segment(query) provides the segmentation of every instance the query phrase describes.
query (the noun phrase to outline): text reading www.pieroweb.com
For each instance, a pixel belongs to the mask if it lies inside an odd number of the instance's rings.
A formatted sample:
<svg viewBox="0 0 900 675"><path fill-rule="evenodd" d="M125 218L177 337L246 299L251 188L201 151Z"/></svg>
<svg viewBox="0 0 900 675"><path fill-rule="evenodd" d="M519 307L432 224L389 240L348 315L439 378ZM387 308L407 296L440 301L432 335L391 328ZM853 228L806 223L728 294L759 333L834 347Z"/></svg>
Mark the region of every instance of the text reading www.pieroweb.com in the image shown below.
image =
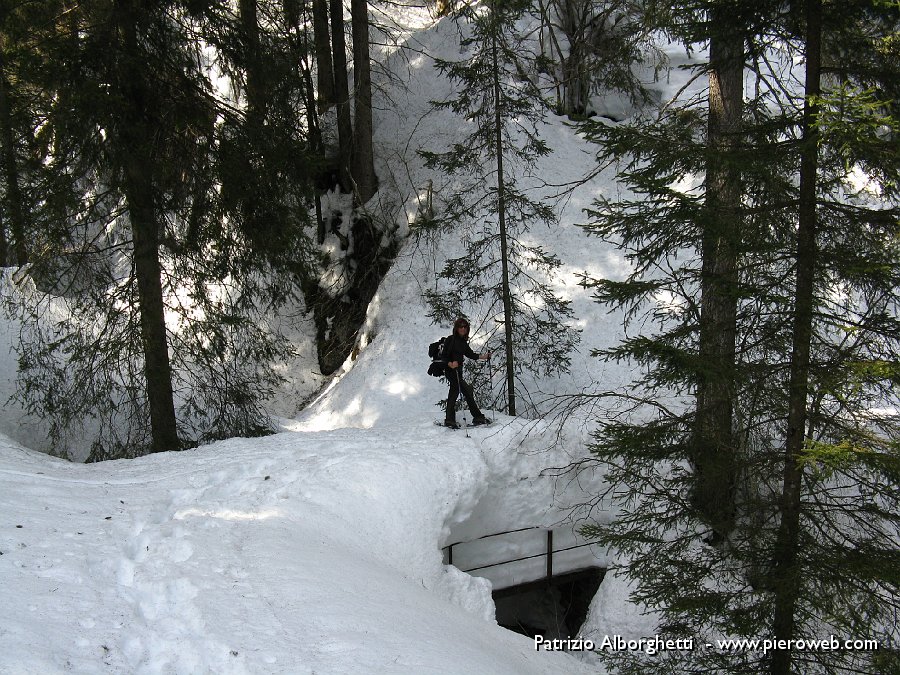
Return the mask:
<svg viewBox="0 0 900 675"><path fill-rule="evenodd" d="M840 639L833 635L823 639L795 639L787 640L765 639L722 639L711 642L697 643L693 638L673 639L664 639L658 636L627 639L619 635L606 636L596 640L581 638L547 639L537 634L534 638L535 650L560 651L620 651L643 652L650 655L663 651L691 651L696 648L711 649L728 652L749 651L767 652L777 650L816 651L857 650L878 650L878 640L864 639Z"/></svg>

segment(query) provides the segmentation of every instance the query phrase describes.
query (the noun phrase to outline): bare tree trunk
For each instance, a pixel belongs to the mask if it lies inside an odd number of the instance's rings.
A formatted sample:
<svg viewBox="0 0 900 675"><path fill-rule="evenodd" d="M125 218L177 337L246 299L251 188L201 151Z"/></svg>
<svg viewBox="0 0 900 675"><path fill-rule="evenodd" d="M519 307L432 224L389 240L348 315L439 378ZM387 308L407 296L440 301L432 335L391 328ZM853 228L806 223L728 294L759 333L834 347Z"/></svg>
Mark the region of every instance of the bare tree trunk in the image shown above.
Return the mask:
<svg viewBox="0 0 900 675"><path fill-rule="evenodd" d="M333 57L335 92L335 100L337 112L339 151L339 163L340 179L343 189L348 192L352 190L352 181L350 169L351 153L353 145L353 132L350 108L349 81L347 67L343 11L343 0L330 0Z"/></svg>
<svg viewBox="0 0 900 675"><path fill-rule="evenodd" d="M821 45L821 0L806 0L806 55L805 94L799 192L799 216L796 260L797 268L787 430L781 508L781 520L775 546L774 577L775 604L773 622L773 637L777 640L788 640L795 636L795 609L800 586L800 572L798 564L802 474L800 460L805 438L814 299L814 278L818 255L816 236L817 227L816 204L818 160L817 152L818 136L816 121L818 110L816 99L820 93ZM791 671L791 650L776 650L773 655L770 668L771 675L788 675Z"/></svg>
<svg viewBox="0 0 900 675"><path fill-rule="evenodd" d="M0 134L2 134L2 169L5 192L5 202L15 262L18 266L28 263L28 253L25 234L25 210L19 180L19 169L16 155L9 85L6 75L2 44L0 44ZM0 266L7 264L8 249L5 233L0 235L1 254Z"/></svg>
<svg viewBox="0 0 900 675"><path fill-rule="evenodd" d="M156 452L181 449L175 414L162 291L159 249L158 224L151 203L152 197L147 194L148 182L142 167L133 163L125 169L127 174L125 192L131 221L134 244L134 261L138 290L140 317L152 438L152 450Z"/></svg>
<svg viewBox="0 0 900 675"><path fill-rule="evenodd" d="M256 0L238 0L240 22L247 53L245 66L246 70L246 93L248 105L248 115L253 123L261 123L266 107L266 93L265 76L262 62L260 37L258 23L258 10Z"/></svg>
<svg viewBox="0 0 900 675"><path fill-rule="evenodd" d="M329 27L328 0L312 0L313 29L317 69L318 101L318 110L323 111L335 103L335 87Z"/></svg>
<svg viewBox="0 0 900 675"><path fill-rule="evenodd" d="M513 309L509 282L507 233L506 226L505 182L503 160L503 141L502 134L503 112L501 108L501 92L499 76L498 50L496 34L492 34L492 54L495 137L497 165L498 214L501 249L501 288L504 311L505 347L508 407L508 415L516 415L516 409L513 342Z"/></svg>
<svg viewBox="0 0 900 675"><path fill-rule="evenodd" d="M354 61L354 111L355 115L353 151L352 156L352 173L354 185L354 193L359 204L365 204L375 194L377 187L377 179L374 169L371 71L369 49L369 27L367 7L367 0L351 0L352 30Z"/></svg>
<svg viewBox="0 0 900 675"><path fill-rule="evenodd" d="M715 540L724 537L732 529L734 519L735 447L733 432L733 412L738 274L737 261L740 243L740 220L741 188L740 173L729 156L739 141L743 99L743 37L738 30L721 29L711 40L710 53L708 142L710 153L706 171L707 220L702 231L701 311L699 343L700 371L698 380L693 462L696 475L694 501L713 530ZM720 9L712 13L711 21L714 26L728 26L730 18Z"/></svg>
<svg viewBox="0 0 900 675"><path fill-rule="evenodd" d="M315 94L310 66L305 57L309 53L307 37L301 48L301 36L307 36L307 32L301 29L300 7L296 0L288 0L285 4L285 15L287 24L295 37L292 43L294 50L293 58L300 72L303 84L307 123L309 129L310 145L314 153L320 153L323 145ZM317 228L317 241L320 245L324 243L325 237L325 229L320 192L317 188L314 192L314 199ZM331 98L333 98L333 74L331 70L331 64L330 43L326 40L328 48L325 55L328 62L328 77L330 78ZM327 38L328 23L327 6L323 4L325 13L325 29ZM321 97L318 104L322 104ZM317 42L316 49L320 47ZM314 35L314 40L319 40Z"/></svg>
<svg viewBox="0 0 900 675"><path fill-rule="evenodd" d="M180 449L174 405L171 366L169 358L161 279L162 271L159 256L159 225L155 205L152 167L154 160L151 146L155 132L145 113L153 103L143 83L136 26L140 0L118 0L119 27L123 40L123 49L117 69L122 118L117 150L124 173L123 186L131 224L134 246L134 266L138 290L139 309L153 452Z"/></svg>
<svg viewBox="0 0 900 675"><path fill-rule="evenodd" d="M588 56L587 36L591 4L581 0L561 0L555 3L562 30L569 43L569 52L567 56L561 56L561 64L563 80L564 99L562 113L568 115L583 115L587 108L590 84L586 63Z"/></svg>
<svg viewBox="0 0 900 675"><path fill-rule="evenodd" d="M238 0L239 19L243 44L246 50L242 65L245 72L245 93L247 101L245 116L245 129L249 136L250 145L262 148L267 147L264 138L266 114L269 103L269 94L260 38L257 0ZM256 190L250 190L243 197L241 207L242 215L247 231L255 232L266 226L261 215L266 210Z"/></svg>
<svg viewBox="0 0 900 675"><path fill-rule="evenodd" d="M8 247L4 223L3 222L3 212L0 208L0 268L7 266L8 256Z"/></svg>

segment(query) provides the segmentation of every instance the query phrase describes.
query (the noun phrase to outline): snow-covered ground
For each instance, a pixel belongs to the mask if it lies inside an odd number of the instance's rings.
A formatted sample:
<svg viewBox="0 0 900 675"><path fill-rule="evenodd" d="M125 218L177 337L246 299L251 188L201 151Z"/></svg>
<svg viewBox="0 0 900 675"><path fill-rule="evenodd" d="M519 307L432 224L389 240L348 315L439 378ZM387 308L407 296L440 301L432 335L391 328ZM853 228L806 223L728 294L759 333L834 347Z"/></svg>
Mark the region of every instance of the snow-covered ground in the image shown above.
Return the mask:
<svg viewBox="0 0 900 675"><path fill-rule="evenodd" d="M444 564L441 546L503 529L534 525L559 527L582 492L540 472L567 459L563 448L549 449L540 425L501 417L490 427L454 432L433 426L430 400L444 393L436 379L388 370L414 340L390 341L387 333L370 344L363 361L297 421L285 421L285 431L263 439L232 439L190 451L88 465L70 463L24 448L5 437L0 438L0 573L0 673L512 673L597 672L569 655L535 650L533 641L495 625L489 583ZM366 369L368 387L353 382Z"/></svg>
<svg viewBox="0 0 900 675"><path fill-rule="evenodd" d="M67 462L23 447L5 436L0 439L0 567L0 674L86 673L577 673L598 671L570 655L535 650L533 641L495 625L490 583L444 564L442 546L496 532L531 526L571 530L577 504L599 485L600 476L558 479L541 473L583 456L586 430L576 423L564 428L560 438L552 421L531 421L496 415L492 426L455 432L433 426L447 386L426 374L425 344L444 329L431 326L417 297L413 255L404 257L389 274L370 311L367 346L297 419L282 419L283 432L262 439L234 439L183 452L88 465ZM602 593L617 600L594 610L593 626L620 633L615 623L628 614L610 576ZM507 544L504 553L516 558L516 546Z"/></svg>
<svg viewBox="0 0 900 675"><path fill-rule="evenodd" d="M554 476L544 470L584 458L589 426L577 419L559 428L556 420L529 421L496 415L491 427L453 432L433 426L446 385L427 375L426 345L450 330L431 324L420 296L433 281L436 262L409 240L370 307L361 354L331 379L301 415L290 414L310 392L301 385L272 406L281 418L282 433L262 439L234 439L183 452L92 465L72 464L25 447L42 449L40 424L9 405L0 418L0 675L71 673L597 673L588 656L534 650L534 641L496 626L490 583L444 564L442 546L521 527L568 528L587 511L573 508L599 493L602 475ZM429 179L450 190L425 170L413 149L427 144L438 150L452 135L454 121L428 110L428 100L443 98L449 87L434 71L429 56L458 57L458 32L447 19L434 25L420 12L407 37L411 50L388 49L382 67L407 83L405 88L381 81L375 142L383 188L376 199L381 213L395 213L400 230L415 213L416 199ZM577 392L596 384L612 389L626 382L627 373L589 358L589 349L610 344L621 332L621 321L595 305L578 285L578 272L618 277L625 266L617 252L588 241L574 225L598 192L616 189L607 176L599 178L560 203L561 227L532 234L564 260L563 274L553 282L557 293L572 300L583 336L570 379L542 383L544 393ZM627 592L613 575L606 576L583 631L586 636L652 634L648 619L627 602ZM594 167L592 151L560 120L550 120L542 131L556 151L539 168L547 183L560 184L580 177ZM5 348L16 344L15 326L0 325L0 396L10 395L16 364ZM311 357L306 371L293 373L295 382L318 384ZM442 256L452 255L452 241L437 246ZM603 566L603 551L583 549ZM477 349L486 336L476 331L471 340Z"/></svg>
<svg viewBox="0 0 900 675"><path fill-rule="evenodd" d="M70 464L0 439L0 586L0 673L582 673L582 665L568 655L534 651L532 641L494 625L489 584L443 564L440 548L454 524L467 518L488 485L491 471L483 454L491 443L438 429L428 422L376 430L348 428L316 432L287 432L263 439L226 441L192 451L93 465Z"/></svg>

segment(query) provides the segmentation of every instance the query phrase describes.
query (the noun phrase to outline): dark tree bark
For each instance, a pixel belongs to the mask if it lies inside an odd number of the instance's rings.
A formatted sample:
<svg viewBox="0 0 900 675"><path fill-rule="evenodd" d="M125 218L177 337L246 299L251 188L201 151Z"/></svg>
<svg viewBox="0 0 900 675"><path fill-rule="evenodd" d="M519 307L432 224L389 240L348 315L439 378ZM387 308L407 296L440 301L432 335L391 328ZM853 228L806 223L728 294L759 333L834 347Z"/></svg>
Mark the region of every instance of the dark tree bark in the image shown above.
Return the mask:
<svg viewBox="0 0 900 675"><path fill-rule="evenodd" d="M307 60L303 58L300 38L302 34L300 8L296 0L288 0L285 4L285 15L287 24L295 37L292 43L294 51L293 58L298 67L302 79L310 146L314 153L319 154L323 145L312 75ZM316 40L317 59L325 58L327 63L330 92L327 103L333 102L333 73L331 67L330 41L328 37L328 15L327 4L321 0L314 0L322 5L320 9L324 12L325 50L324 55L319 52L318 36ZM325 239L325 228L320 191L318 184L314 196L317 230L316 240L321 246ZM322 105L320 80L320 91L319 105ZM319 78L323 74L319 69ZM323 67L319 61L319 68Z"/></svg>
<svg viewBox="0 0 900 675"><path fill-rule="evenodd" d="M9 82L6 77L2 43L0 46L0 134L2 134L2 170L4 183L6 220L9 224L13 252L15 257L15 264L24 266L28 261L28 252L25 235L25 211L19 179L19 168L16 155ZM5 233L0 235L0 267L7 263L9 254Z"/></svg>
<svg viewBox="0 0 900 675"><path fill-rule="evenodd" d="M564 99L562 113L568 115L582 115L586 112L590 87L590 79L587 71L588 47L588 35L591 3L581 0L563 0L556 3L562 29L569 43L569 52L566 56L560 55L562 63Z"/></svg>
<svg viewBox="0 0 900 675"><path fill-rule="evenodd" d="M157 129L148 116L154 102L145 84L137 34L137 23L140 10L139 0L119 0L117 7L119 30L122 37L122 48L116 68L121 106L118 123L118 135L114 140L123 175L123 187L131 224L134 248L134 268L137 284L142 342L153 452L177 450L182 447L178 437L172 385L172 375L165 322L159 253L159 224L154 195L153 166L155 160L151 146Z"/></svg>
<svg viewBox="0 0 900 675"><path fill-rule="evenodd" d="M8 254L8 247L2 209L0 209L0 268L7 266Z"/></svg>
<svg viewBox="0 0 900 675"><path fill-rule="evenodd" d="M270 96L267 85L259 29L257 0L238 0L239 18L243 43L245 50L243 65L245 73L245 94L247 99L246 120L246 128L250 147L255 154L262 147L263 157L265 152L263 139L266 114ZM258 235L264 231L268 224L265 206L256 189L249 189L244 192L242 208L245 231L252 233L258 243L263 241ZM252 164L248 162L245 170L252 171Z"/></svg>
<svg viewBox="0 0 900 675"><path fill-rule="evenodd" d="M503 159L503 139L502 134L503 114L501 102L502 98L499 75L498 49L496 32L492 35L491 50L493 74L494 118L497 168L498 211L501 252L501 288L504 312L507 393L508 401L508 415L516 416L515 378L513 341L513 313L509 277L509 257L506 222L505 181ZM499 30L498 25L494 30Z"/></svg>
<svg viewBox="0 0 900 675"><path fill-rule="evenodd" d="M343 189L348 192L352 190L352 181L350 168L353 134L350 107L349 82L347 67L343 12L343 0L330 0L330 5L335 92L335 100L337 112L339 151L339 165L340 179Z"/></svg>
<svg viewBox="0 0 900 675"><path fill-rule="evenodd" d="M740 243L741 184L739 171L729 156L739 139L743 98L743 37L739 30L727 28L730 18L721 9L712 13L711 24L720 28L710 42L708 142L710 154L706 170L706 202L707 216L701 236L702 269L701 274L701 306L699 342L699 375L696 396L697 406L694 436L694 454L695 484L693 500L712 529L715 540L726 536L732 527L734 516L733 492L734 486L735 447L732 428L738 274L737 261Z"/></svg>
<svg viewBox="0 0 900 675"><path fill-rule="evenodd" d="M246 93L248 104L248 114L253 123L261 123L265 109L267 97L264 68L262 61L261 47L257 15L258 11L256 0L238 0L240 22L246 51L245 65L246 71Z"/></svg>
<svg viewBox="0 0 900 675"><path fill-rule="evenodd" d="M799 215L796 258L797 265L787 428L781 507L781 520L775 546L774 577L775 602L773 622L773 637L779 641L794 638L796 602L800 588L800 574L798 566L798 552L800 527L802 474L800 460L805 439L814 300L815 271L818 257L816 204L819 136L816 124L818 109L816 100L820 93L821 49L821 0L806 0L806 49L805 94L799 192ZM776 650L773 655L770 671L773 675L788 675L791 671L791 650Z"/></svg>
<svg viewBox="0 0 900 675"><path fill-rule="evenodd" d="M178 438L171 379L171 370L164 314L159 253L158 225L147 180L142 167L132 164L126 167L127 174L125 190L131 221L134 244L134 263L140 309L141 334L143 343L152 439L152 450L156 452L181 449L181 444Z"/></svg>
<svg viewBox="0 0 900 675"><path fill-rule="evenodd" d="M319 111L323 111L335 103L335 94L334 71L332 60L331 41L329 30L328 0L312 0L313 29L317 68L318 102Z"/></svg>
<svg viewBox="0 0 900 675"><path fill-rule="evenodd" d="M354 185L354 193L359 204L365 204L377 191L377 179L374 169L371 71L369 51L369 25L367 7L367 0L351 0L352 34L354 61L354 111L355 115L353 152L352 157L352 174Z"/></svg>

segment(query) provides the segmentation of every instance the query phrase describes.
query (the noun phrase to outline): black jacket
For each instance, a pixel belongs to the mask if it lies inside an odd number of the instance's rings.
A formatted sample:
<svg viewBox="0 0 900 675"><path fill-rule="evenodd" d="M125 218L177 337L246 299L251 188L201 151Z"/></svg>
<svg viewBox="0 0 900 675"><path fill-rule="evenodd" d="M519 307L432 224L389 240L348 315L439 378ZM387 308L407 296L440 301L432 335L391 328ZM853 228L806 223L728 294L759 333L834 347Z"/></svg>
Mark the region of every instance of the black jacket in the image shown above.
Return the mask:
<svg viewBox="0 0 900 675"><path fill-rule="evenodd" d="M459 363L458 369L463 368L464 357L478 360L479 354L473 351L469 345L467 339L461 337L457 334L453 334L446 339L445 346L446 360L448 364L455 361ZM454 370L448 367L447 370L448 375Z"/></svg>

